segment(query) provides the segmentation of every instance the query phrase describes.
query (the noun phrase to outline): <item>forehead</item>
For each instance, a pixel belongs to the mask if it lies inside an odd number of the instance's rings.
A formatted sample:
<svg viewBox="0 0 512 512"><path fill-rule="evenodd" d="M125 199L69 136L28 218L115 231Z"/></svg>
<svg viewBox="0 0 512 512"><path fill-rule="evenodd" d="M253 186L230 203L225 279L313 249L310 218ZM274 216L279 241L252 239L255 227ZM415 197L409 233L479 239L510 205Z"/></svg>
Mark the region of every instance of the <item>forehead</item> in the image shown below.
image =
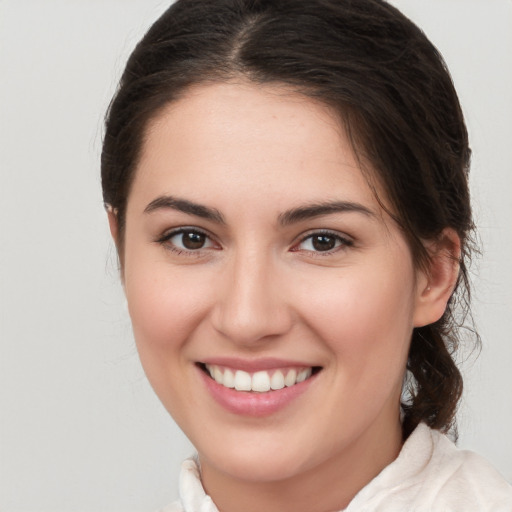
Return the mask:
<svg viewBox="0 0 512 512"><path fill-rule="evenodd" d="M262 86L243 82L210 84L193 87L179 100L165 107L148 126L131 194L136 199L148 202L163 193L184 196L195 201L210 203L216 199L227 202L226 207L241 200L245 204L268 202L277 207L282 203L284 208L295 202L349 199L376 205L375 197L360 169L356 156L339 120L327 106L294 92L283 86Z"/></svg>

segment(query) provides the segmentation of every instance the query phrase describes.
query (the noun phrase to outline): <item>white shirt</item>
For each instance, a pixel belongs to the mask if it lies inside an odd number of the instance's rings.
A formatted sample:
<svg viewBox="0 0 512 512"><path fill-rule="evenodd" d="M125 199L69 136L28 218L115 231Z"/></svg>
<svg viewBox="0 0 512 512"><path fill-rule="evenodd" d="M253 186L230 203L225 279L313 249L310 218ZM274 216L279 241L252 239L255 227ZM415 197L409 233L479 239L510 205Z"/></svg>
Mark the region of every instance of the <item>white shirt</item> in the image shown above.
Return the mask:
<svg viewBox="0 0 512 512"><path fill-rule="evenodd" d="M460 450L444 435L421 423L406 441L397 459L388 466L353 498L344 512L512 512L512 486L484 459L473 452ZM198 467L194 459L188 459L182 465L179 490L180 499L159 512L219 512L212 500L205 492L202 486Z"/></svg>

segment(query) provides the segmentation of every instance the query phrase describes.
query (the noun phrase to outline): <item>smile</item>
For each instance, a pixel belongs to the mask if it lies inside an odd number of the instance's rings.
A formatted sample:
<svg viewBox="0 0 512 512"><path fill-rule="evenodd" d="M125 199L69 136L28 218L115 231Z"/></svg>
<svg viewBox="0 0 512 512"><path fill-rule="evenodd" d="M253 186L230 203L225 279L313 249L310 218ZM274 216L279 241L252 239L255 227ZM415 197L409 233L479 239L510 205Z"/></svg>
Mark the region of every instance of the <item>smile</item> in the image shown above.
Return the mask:
<svg viewBox="0 0 512 512"><path fill-rule="evenodd" d="M209 396L226 410L237 415L260 418L274 414L288 407L302 395L314 386L322 367L318 366L308 366L302 363L291 364L274 359L261 359L257 361L229 358L217 358L217 360L195 363Z"/></svg>
<svg viewBox="0 0 512 512"><path fill-rule="evenodd" d="M239 391L250 391L262 393L281 389L293 386L306 380L312 376L314 370L313 367L301 368L274 369L270 371L259 371L252 373L247 372L243 370L232 369L216 365L212 365L206 364L205 367L212 379L222 386Z"/></svg>

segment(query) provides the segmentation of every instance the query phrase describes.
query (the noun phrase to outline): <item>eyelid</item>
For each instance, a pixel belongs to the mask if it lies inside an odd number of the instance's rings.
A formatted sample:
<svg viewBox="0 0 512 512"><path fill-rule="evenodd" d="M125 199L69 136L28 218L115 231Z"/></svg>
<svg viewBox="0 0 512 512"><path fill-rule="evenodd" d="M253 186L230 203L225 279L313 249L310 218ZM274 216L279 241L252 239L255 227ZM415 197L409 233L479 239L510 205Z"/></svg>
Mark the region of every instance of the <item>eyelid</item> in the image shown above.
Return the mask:
<svg viewBox="0 0 512 512"><path fill-rule="evenodd" d="M193 226L179 226L179 227L167 229L154 241L159 242L163 242L169 239L178 234L186 232L195 232L206 236L211 238L208 232L200 228Z"/></svg>

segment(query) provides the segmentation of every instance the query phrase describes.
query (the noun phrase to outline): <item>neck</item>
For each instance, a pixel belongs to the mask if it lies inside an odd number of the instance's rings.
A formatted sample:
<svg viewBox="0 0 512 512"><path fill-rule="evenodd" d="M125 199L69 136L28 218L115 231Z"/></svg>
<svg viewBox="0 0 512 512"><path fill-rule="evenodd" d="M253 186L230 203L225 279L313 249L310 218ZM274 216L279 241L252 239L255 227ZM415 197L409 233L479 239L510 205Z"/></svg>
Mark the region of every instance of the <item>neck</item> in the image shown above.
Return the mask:
<svg viewBox="0 0 512 512"><path fill-rule="evenodd" d="M330 512L346 508L355 495L397 457L402 445L402 434L400 422L396 418L391 429L389 423L384 431L378 422L373 424L348 447L337 455L306 471L285 480L267 482L242 480L218 471L210 464L202 464L202 478L205 489L221 512L259 512L263 509L267 512Z"/></svg>

